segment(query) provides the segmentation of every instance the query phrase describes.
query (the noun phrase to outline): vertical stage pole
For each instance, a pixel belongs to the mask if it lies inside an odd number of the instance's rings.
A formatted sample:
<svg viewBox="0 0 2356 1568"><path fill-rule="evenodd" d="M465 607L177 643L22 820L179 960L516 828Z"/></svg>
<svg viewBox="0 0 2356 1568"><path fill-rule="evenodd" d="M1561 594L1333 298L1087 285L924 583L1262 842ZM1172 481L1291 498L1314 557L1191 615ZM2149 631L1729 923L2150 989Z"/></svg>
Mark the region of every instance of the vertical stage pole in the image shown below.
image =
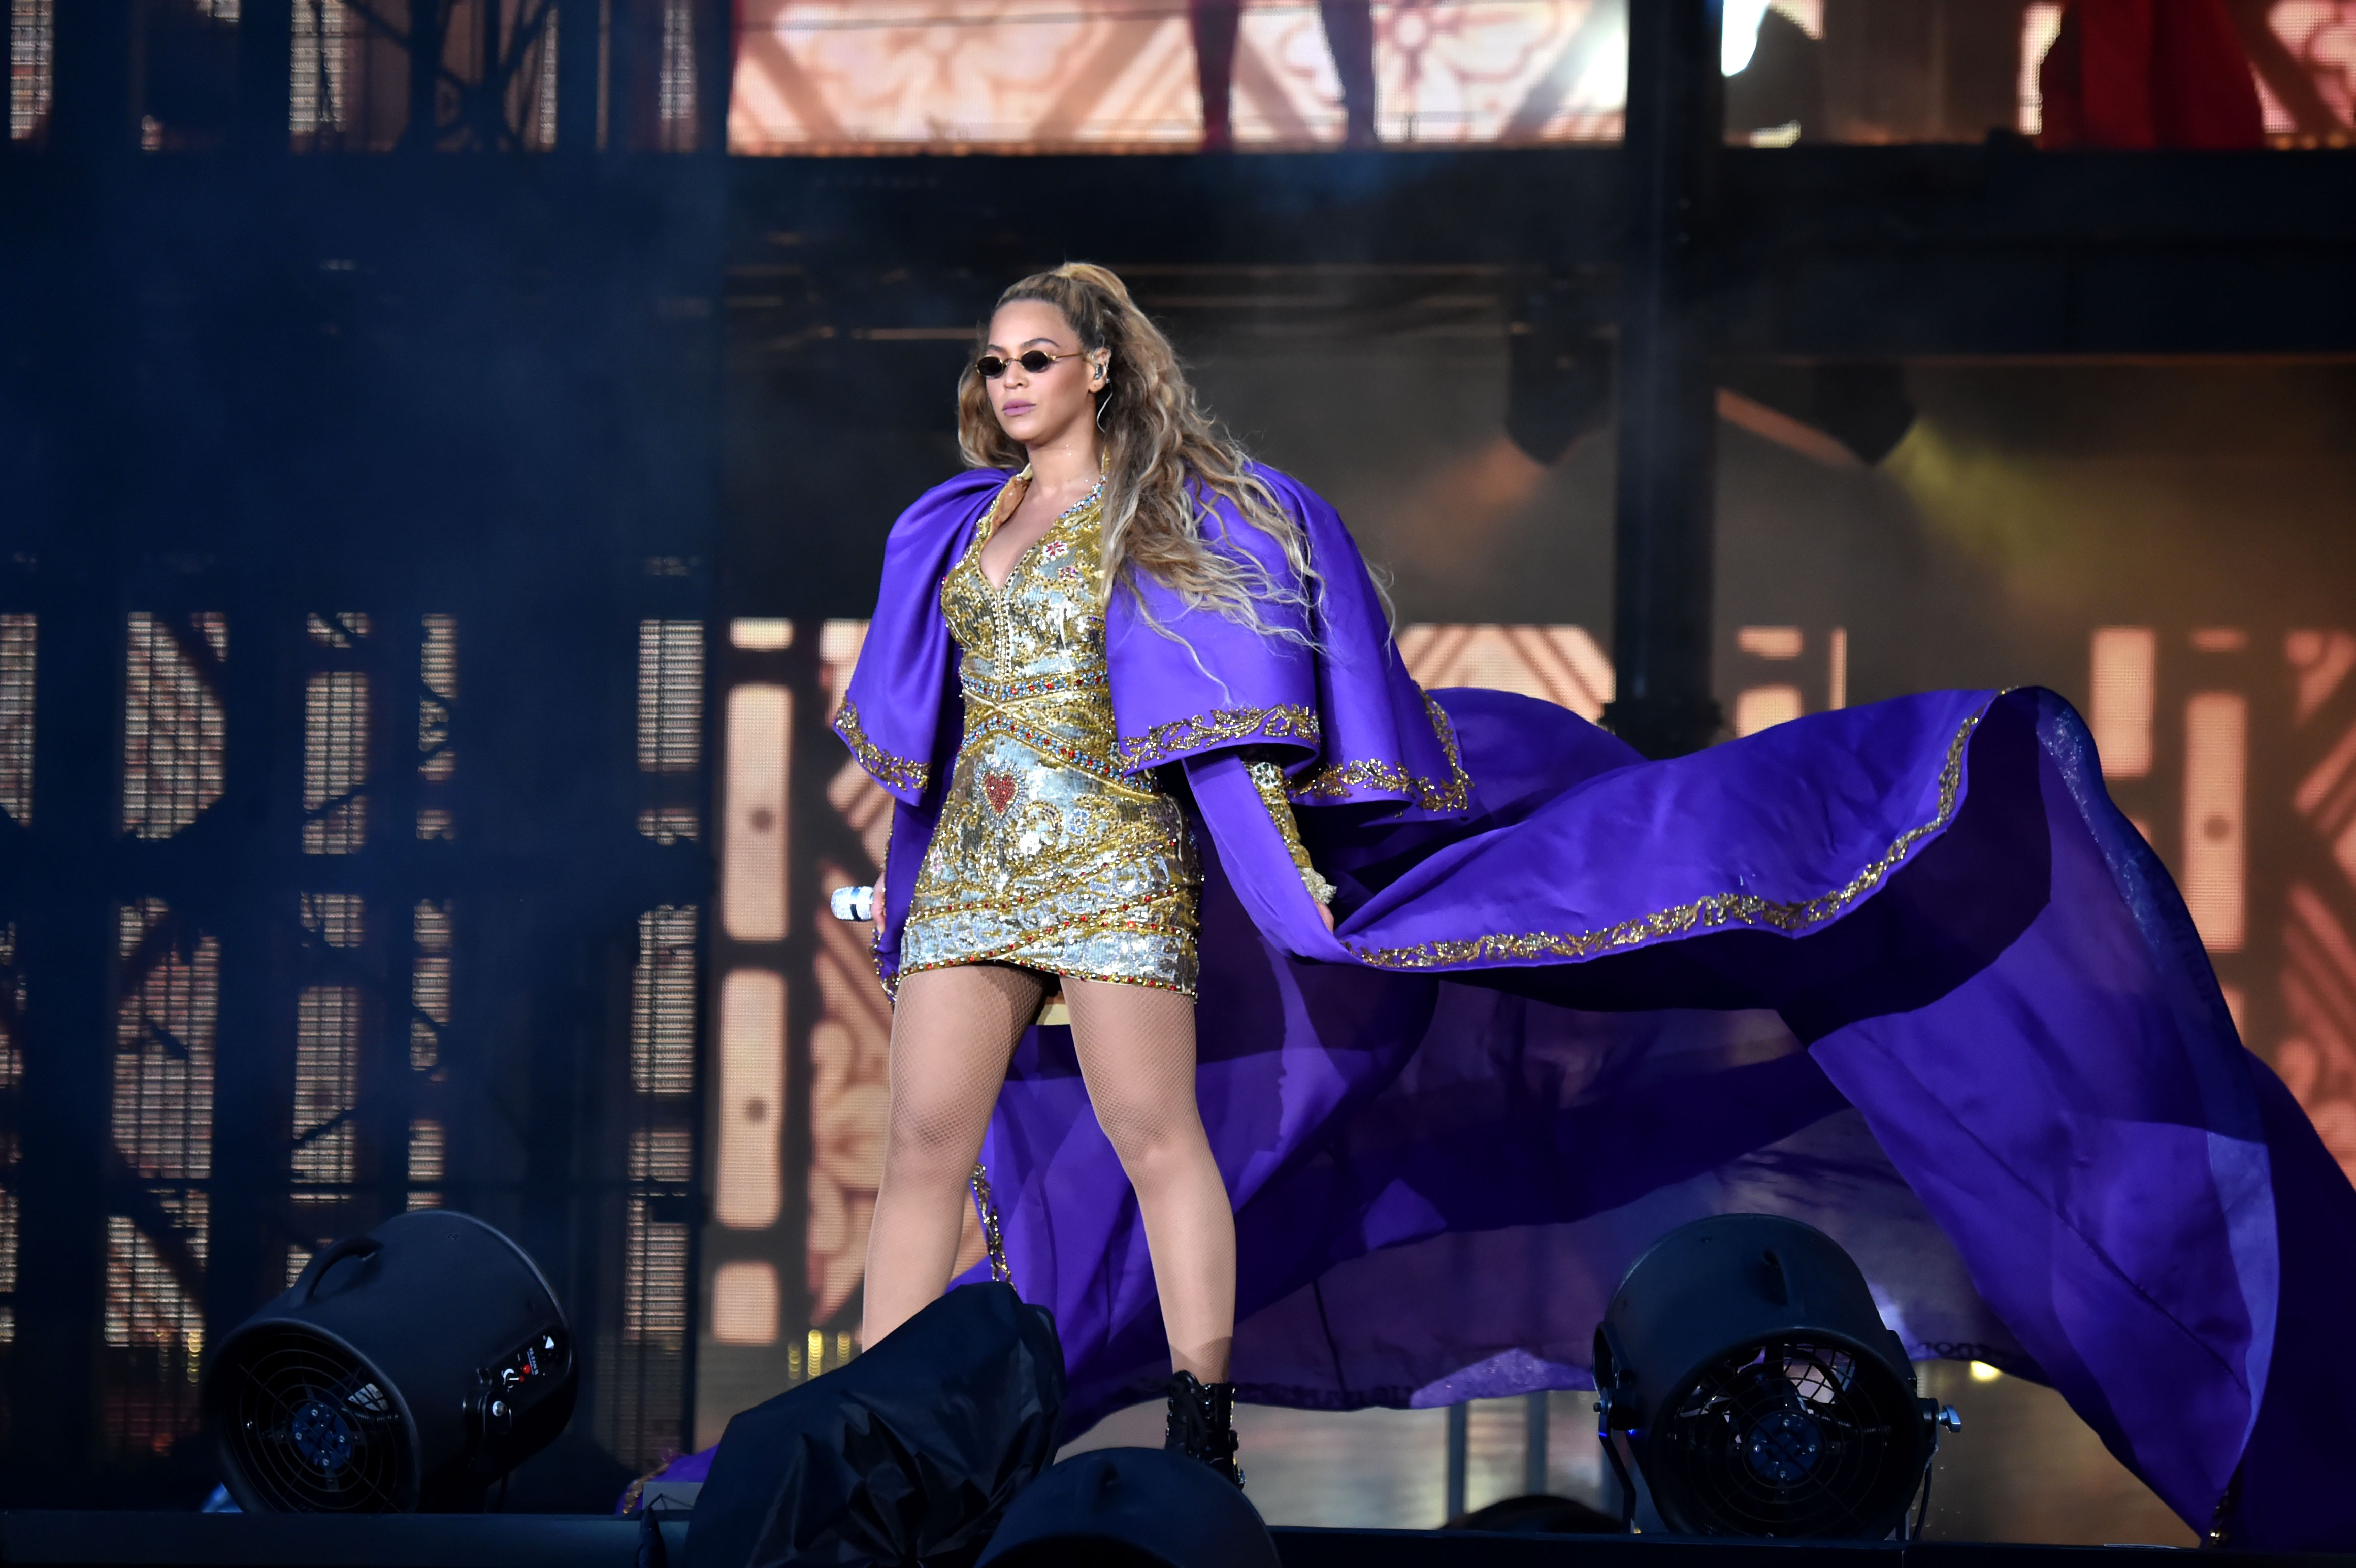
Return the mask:
<svg viewBox="0 0 2356 1568"><path fill-rule="evenodd" d="M233 142L244 151L260 156L284 155L289 150L292 55L295 0L243 0L237 20L238 70Z"/></svg>
<svg viewBox="0 0 2356 1568"><path fill-rule="evenodd" d="M138 13L134 0L66 0L53 7L53 87L48 134L51 149L102 162L135 153L138 146L139 85L134 73Z"/></svg>
<svg viewBox="0 0 2356 1568"><path fill-rule="evenodd" d="M438 111L439 69L442 62L449 0L411 0L405 42L408 56L407 119L397 145L402 151L429 154L436 149L439 134Z"/></svg>
<svg viewBox="0 0 2356 1568"><path fill-rule="evenodd" d="M1526 1441L1524 1489L1525 1495L1538 1495L1547 1492L1549 1468L1548 1441L1549 1397L1544 1390L1528 1393L1526 1402Z"/></svg>
<svg viewBox="0 0 2356 1568"><path fill-rule="evenodd" d="M123 612L115 596L112 486L60 523L40 553L36 665L34 817L10 913L18 921L17 967L27 982L16 1047L23 1068L18 1097L20 1152L16 1178L20 1240L14 1348L6 1369L9 1406L19 1414L5 1434L9 1495L63 1508L97 1505L99 1338L104 1304L112 1067L116 1047L112 983L119 883L119 728ZM120 407L91 384L118 360L103 341L82 384L55 389L97 416Z"/></svg>
<svg viewBox="0 0 2356 1568"><path fill-rule="evenodd" d="M1622 249L1617 364L1618 430L1613 652L1618 683L1605 723L1649 757L1682 755L1710 744L1721 721L1711 686L1715 395L1707 333L1698 314L1697 253L1709 217L1723 132L1723 88L1719 68L1720 0L1638 0L1629 5L1629 59L1622 161L1627 220Z"/></svg>
<svg viewBox="0 0 2356 1568"><path fill-rule="evenodd" d="M1458 1402L1447 1407L1446 1441L1445 1522L1456 1520L1466 1512L1469 1461L1469 1403Z"/></svg>
<svg viewBox="0 0 2356 1568"><path fill-rule="evenodd" d="M557 46L557 150L567 155L595 152L598 145L598 102L605 65L599 0L554 0Z"/></svg>
<svg viewBox="0 0 2356 1568"><path fill-rule="evenodd" d="M735 27L741 7L728 0L704 0L696 8L696 24L693 33L697 81L697 151L713 157L724 156L727 145L727 127L736 43Z"/></svg>

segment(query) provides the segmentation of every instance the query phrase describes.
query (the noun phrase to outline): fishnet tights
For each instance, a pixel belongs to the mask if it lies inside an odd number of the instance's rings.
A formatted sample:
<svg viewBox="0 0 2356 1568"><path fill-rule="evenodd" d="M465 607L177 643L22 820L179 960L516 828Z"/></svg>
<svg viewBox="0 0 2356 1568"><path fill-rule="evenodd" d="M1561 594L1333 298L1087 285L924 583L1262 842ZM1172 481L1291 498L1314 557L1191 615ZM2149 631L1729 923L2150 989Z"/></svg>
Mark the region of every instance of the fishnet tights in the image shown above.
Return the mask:
<svg viewBox="0 0 2356 1568"><path fill-rule="evenodd" d="M1173 1364L1208 1383L1226 1380L1233 1334L1237 1251L1232 1209L1207 1142L1194 1091L1196 1058L1193 1002L1176 993L1141 985L1067 979L1064 983L1081 1071L1096 1112L1139 1197ZM953 1265L970 1172L1016 1041L1036 1015L1046 986L1035 972L995 965L969 965L919 972L902 981L894 1011L889 1072L890 1106L884 1170L870 1232L862 1341L871 1346L942 1293Z"/></svg>

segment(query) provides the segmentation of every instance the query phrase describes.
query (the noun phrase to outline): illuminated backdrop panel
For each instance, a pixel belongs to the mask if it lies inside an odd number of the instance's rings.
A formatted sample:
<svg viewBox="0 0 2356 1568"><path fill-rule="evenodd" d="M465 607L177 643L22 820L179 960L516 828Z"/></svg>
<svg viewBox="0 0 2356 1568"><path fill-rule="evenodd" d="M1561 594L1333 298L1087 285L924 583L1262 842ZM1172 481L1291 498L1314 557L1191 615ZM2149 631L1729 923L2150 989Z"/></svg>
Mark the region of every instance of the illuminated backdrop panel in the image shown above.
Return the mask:
<svg viewBox="0 0 2356 1568"><path fill-rule="evenodd" d="M1171 0L744 0L729 125L730 150L754 154L886 152L922 149L1045 151L1190 151L1203 137L1203 113L1186 5ZM1607 0L1428 0L1373 5L1379 134L1387 144L1537 143L1617 138L1625 79L1625 36L1620 9ZM1270 150L1339 145L1345 127L1341 89L1316 5L1306 0L1258 0L1244 6L1233 72L1236 145Z"/></svg>

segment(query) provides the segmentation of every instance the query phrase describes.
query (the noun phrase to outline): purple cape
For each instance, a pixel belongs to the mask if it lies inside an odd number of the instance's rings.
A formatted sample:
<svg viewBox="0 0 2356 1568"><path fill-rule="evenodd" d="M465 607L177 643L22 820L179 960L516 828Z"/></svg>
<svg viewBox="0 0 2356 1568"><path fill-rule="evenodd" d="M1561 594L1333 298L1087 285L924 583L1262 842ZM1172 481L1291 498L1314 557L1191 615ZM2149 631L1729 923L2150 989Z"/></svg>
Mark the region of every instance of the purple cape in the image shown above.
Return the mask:
<svg viewBox="0 0 2356 1568"><path fill-rule="evenodd" d="M1145 591L1164 637L1119 592L1108 618L1108 662L1124 761L1183 767L1204 853L1199 1101L1237 1210L1240 1260L1234 1375L1246 1400L1320 1408L1425 1405L1590 1383L1590 1344L1610 1291L1649 1242L1685 1220L1730 1210L1784 1213L1826 1230L1858 1259L1888 1321L1917 1358L1974 1358L2052 1384L2125 1463L2197 1530L2240 1474L2240 1542L2284 1548L2356 1545L2356 1370L2340 1352L2337 1316L2356 1294L2356 1196L2278 1079L2244 1048L2176 887L2107 796L2085 727L2052 693L1936 692L1803 719L1683 758L1652 763L1564 709L1492 691L1419 692L1400 663L1372 583L1337 514L1297 480L1259 470L1307 532L1322 586L1313 651ZM1069 1361L1072 1429L1155 1391L1168 1358L1136 1200L1090 1112L1066 1029L1041 1026L1023 1038L984 1146L1018 1289L1054 1310ZM1006 475L981 470L920 498L890 535L879 606L837 728L895 804L878 955L887 975L961 728L955 655L937 591ZM1285 758L1316 865L1340 886L1338 932L1325 932L1244 769L1240 746ZM1269 541L1220 507L1225 545L1282 565Z"/></svg>

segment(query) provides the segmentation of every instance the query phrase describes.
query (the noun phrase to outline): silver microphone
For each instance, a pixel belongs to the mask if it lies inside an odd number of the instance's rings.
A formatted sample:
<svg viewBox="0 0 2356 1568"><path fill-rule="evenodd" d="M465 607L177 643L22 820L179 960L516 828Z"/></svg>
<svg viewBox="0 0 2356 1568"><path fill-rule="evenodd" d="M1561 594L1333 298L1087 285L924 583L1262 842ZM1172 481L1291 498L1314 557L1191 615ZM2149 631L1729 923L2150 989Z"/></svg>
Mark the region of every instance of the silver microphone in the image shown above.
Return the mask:
<svg viewBox="0 0 2356 1568"><path fill-rule="evenodd" d="M830 900L831 912L838 918L849 921L871 921L873 916L875 888L863 885L836 888L831 892Z"/></svg>

